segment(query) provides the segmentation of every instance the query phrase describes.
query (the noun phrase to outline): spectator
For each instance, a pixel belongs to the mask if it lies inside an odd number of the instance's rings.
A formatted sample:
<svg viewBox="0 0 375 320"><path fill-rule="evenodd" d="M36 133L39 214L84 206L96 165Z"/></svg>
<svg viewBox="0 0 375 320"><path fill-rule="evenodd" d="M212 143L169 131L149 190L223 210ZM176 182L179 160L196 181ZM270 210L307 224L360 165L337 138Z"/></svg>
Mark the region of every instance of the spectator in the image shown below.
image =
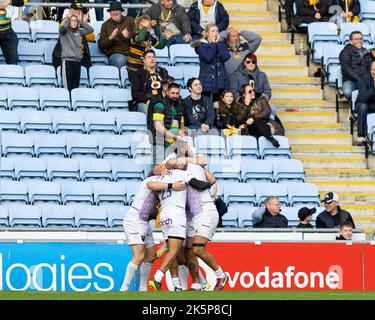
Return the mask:
<svg viewBox="0 0 375 320"><path fill-rule="evenodd" d="M127 67L129 79L132 83L134 80L134 75L137 71L143 67L143 56L144 52L150 50L152 46L157 49L163 49L167 45L169 37L172 35L167 29L164 33L164 37L160 41L158 40L150 34L151 28L150 18L144 15L136 18L136 23L138 30L132 37L130 46L130 50L127 63Z"/></svg>
<svg viewBox="0 0 375 320"><path fill-rule="evenodd" d="M363 34L359 31L353 31L350 35L349 42L343 49L340 53L339 58L343 80L343 92L345 97L351 102L351 97L352 91L357 90L358 86L358 81L363 74L367 72L366 68L366 64L362 60L367 51L363 46Z"/></svg>
<svg viewBox="0 0 375 320"><path fill-rule="evenodd" d="M18 39L16 34L12 28L11 23L11 18L7 14L7 7L13 5L11 6L23 7L24 1L22 0L0 0L0 43L0 47L3 53L3 55L7 64L17 64L19 60L18 51Z"/></svg>
<svg viewBox="0 0 375 320"><path fill-rule="evenodd" d="M318 215L316 219L316 228L337 228L343 222L347 221L351 222L354 229L355 227L354 222L349 212L342 210L338 204L339 198L337 194L333 192L328 192L325 196L322 202L324 202L325 210Z"/></svg>
<svg viewBox="0 0 375 320"><path fill-rule="evenodd" d="M133 111L138 111L143 112L147 115L147 109L149 105L152 98L157 95L160 95L162 90L162 80L168 76L168 73L166 69L157 66L156 53L152 50L150 50L145 52L143 56L144 68L139 69L130 80L134 80L131 84L132 100L130 108Z"/></svg>
<svg viewBox="0 0 375 320"><path fill-rule="evenodd" d="M173 35L169 40L168 45L177 44L189 43L192 39L191 34L191 25L187 14L184 8L177 4L177 0L160 0L156 3L151 6L151 7L146 13L151 19L151 24L155 31L156 36L161 37L165 30L169 30Z"/></svg>
<svg viewBox="0 0 375 320"><path fill-rule="evenodd" d="M359 79L358 84L358 95L355 107L357 115L358 137L357 146L364 146L366 141L367 123L367 114L375 112L375 60L371 63L371 67L370 72L365 74Z"/></svg>
<svg viewBox="0 0 375 320"><path fill-rule="evenodd" d="M215 24L209 24L206 28L207 37L206 38L207 42L200 42L195 50L199 57L200 67L199 79L203 86L203 95L212 98L214 103L218 101L220 96L224 89L227 89L228 85L228 79L224 64L228 60L230 59L230 54L224 42L219 40L220 38L218 28Z"/></svg>
<svg viewBox="0 0 375 320"><path fill-rule="evenodd" d="M299 209L298 213L298 217L300 220L300 222L297 228L313 228L313 227L310 223L311 220L312 222L312 215L316 212L316 208L312 208L310 209L306 207L303 207Z"/></svg>
<svg viewBox="0 0 375 320"><path fill-rule="evenodd" d="M183 100L184 108L184 112L185 126L189 128L192 132L192 135L211 134L218 134L218 132L214 125L216 113L212 103L211 99L207 97L202 95L202 86L200 80L196 78L190 78L187 82L187 87L191 94Z"/></svg>
<svg viewBox="0 0 375 320"><path fill-rule="evenodd" d="M344 240L349 241L347 240L352 240L353 232L353 226L351 222L349 221L345 221L340 224L340 235L336 237L336 240Z"/></svg>
<svg viewBox="0 0 375 320"><path fill-rule="evenodd" d="M226 44L231 57L225 64L226 71L229 75L236 71L238 67L241 63L246 55L250 53L255 53L260 44L262 40L261 36L253 32L245 30L241 30L236 27L230 26L227 30L220 33L223 40Z"/></svg>
<svg viewBox="0 0 375 320"><path fill-rule="evenodd" d="M216 24L220 32L226 30L229 24L229 16L227 12L222 3L216 0L198 0L192 4L188 12L192 30L192 36L193 40L195 40L206 36L205 29L208 24Z"/></svg>
<svg viewBox="0 0 375 320"><path fill-rule="evenodd" d="M314 22L328 22L329 18L328 14L329 4L326 0L296 0L296 14L292 18L292 24L297 27L299 24L306 23L308 24Z"/></svg>
<svg viewBox="0 0 375 320"><path fill-rule="evenodd" d="M219 100L218 107L216 115L216 127L221 130L225 136L237 135L241 133L241 130L245 129L246 125L244 124L240 125L237 117L240 111L240 106L235 99L232 90L224 90Z"/></svg>
<svg viewBox="0 0 375 320"><path fill-rule="evenodd" d="M108 11L111 17L102 24L100 36L98 44L99 48L104 51L108 58L108 63L121 69L121 67L126 66L130 48L130 43L131 37L135 29L135 25L134 18L125 16L122 14L124 10L119 2L111 0Z"/></svg>
<svg viewBox="0 0 375 320"><path fill-rule="evenodd" d="M93 32L94 30L88 23L81 20L75 15L73 15L66 19L59 30L60 35L59 40L61 44L62 51L61 52L62 67L61 67L63 87L70 91L75 88L79 87L81 67L83 55L82 50L82 36Z"/></svg>
<svg viewBox="0 0 375 320"><path fill-rule="evenodd" d="M358 16L360 12L360 1L358 0L349 0L351 1L343 0L331 0L329 1L328 2L328 8L331 6L339 6L342 8L341 17L343 18L343 22L360 22ZM349 4L349 8L347 8L348 3Z"/></svg>
<svg viewBox="0 0 375 320"><path fill-rule="evenodd" d="M263 136L272 143L273 147L280 147L278 140L274 138L274 135L283 135L284 131L283 127L277 121L270 119L271 111L267 97L262 94L257 100L256 98L254 89L250 84L246 84L241 87L241 98L238 103L242 104L240 111L239 120L240 123L246 123L246 127L241 133L251 135L257 138Z"/></svg>
<svg viewBox="0 0 375 320"><path fill-rule="evenodd" d="M239 65L236 71L230 74L229 83L229 87L235 94L238 99L241 86L249 83L249 80L254 80L255 90L258 96L262 94L269 100L271 99L272 91L268 79L265 73L260 70L257 64L257 57L252 53L248 53Z"/></svg>
<svg viewBox="0 0 375 320"><path fill-rule="evenodd" d="M292 18L294 14L293 6L295 2L295 0L285 0L285 13L287 25L287 29L286 32L292 32L293 28L295 30L294 26L292 24Z"/></svg>
<svg viewBox="0 0 375 320"><path fill-rule="evenodd" d="M103 21L104 16L103 12L103 8L95 8L95 12L96 20L99 21ZM128 8L127 11L127 16L129 16L135 18L137 17L139 10L140 9L132 8ZM128 4L138 4L141 2L138 0L121 0L121 3ZM102 4L108 2L108 0L94 0L94 3Z"/></svg>
<svg viewBox="0 0 375 320"><path fill-rule="evenodd" d="M253 227L256 228L288 228L288 219L284 215L280 214L281 209L280 208L280 203L278 198L274 196L270 196L265 199L264 203L264 207L259 208L252 213Z"/></svg>

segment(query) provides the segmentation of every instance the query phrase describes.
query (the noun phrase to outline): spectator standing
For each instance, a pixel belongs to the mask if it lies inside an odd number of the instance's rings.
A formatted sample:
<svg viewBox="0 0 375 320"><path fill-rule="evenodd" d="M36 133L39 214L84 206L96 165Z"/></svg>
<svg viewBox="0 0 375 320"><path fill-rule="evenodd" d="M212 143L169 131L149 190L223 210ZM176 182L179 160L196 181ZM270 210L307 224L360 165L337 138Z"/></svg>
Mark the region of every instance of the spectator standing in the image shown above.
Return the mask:
<svg viewBox="0 0 375 320"><path fill-rule="evenodd" d="M222 3L216 0L198 0L192 3L188 12L192 30L192 36L193 40L195 40L206 36L205 29L208 24L216 24L220 32L226 30L229 24L229 16L227 12Z"/></svg>
<svg viewBox="0 0 375 320"><path fill-rule="evenodd" d="M368 52L363 46L363 34L359 31L352 31L349 37L349 42L342 50L339 55L339 60L341 65L341 69L343 81L343 92L345 97L351 102L351 95L353 91L358 89L358 81L364 73L369 72L366 68L367 64L362 62L364 55Z"/></svg>
<svg viewBox="0 0 375 320"><path fill-rule="evenodd" d="M212 103L211 99L207 97L202 95L202 85L199 79L195 78L190 78L187 82L187 87L191 94L183 100L184 106L184 112L185 126L189 128L192 132L192 135L211 134L218 134L218 132L214 125L216 113Z"/></svg>
<svg viewBox="0 0 375 320"><path fill-rule="evenodd" d="M329 4L327 0L296 0L296 14L292 18L292 22L294 26L298 26L299 24L306 23L308 24L314 22L328 22L329 18L328 14Z"/></svg>
<svg viewBox="0 0 375 320"><path fill-rule="evenodd" d="M176 0L159 0L157 3L153 4L149 10L145 13L150 17L152 27L154 27L155 34L160 38L165 30L169 30L173 35L169 40L168 45L177 44L189 43L192 39L191 34L191 25L187 14L184 8L179 5Z"/></svg>
<svg viewBox="0 0 375 320"><path fill-rule="evenodd" d="M358 82L358 95L355 108L356 109L357 117L358 136L357 145L361 146L365 145L367 128L367 114L375 112L375 61L371 62L371 67L370 71L361 77Z"/></svg>
<svg viewBox="0 0 375 320"><path fill-rule="evenodd" d="M350 241L352 240L353 232L353 226L351 222L349 221L345 221L340 224L340 235L336 237L336 240L341 240Z"/></svg>
<svg viewBox="0 0 375 320"><path fill-rule="evenodd" d="M22 0L4 0L0 2L0 47L3 53L5 60L7 64L17 64L19 60L18 51L18 39L16 34L12 28L11 23L11 17L7 13L7 7L13 5L13 6L22 7L25 2Z"/></svg>
<svg viewBox="0 0 375 320"><path fill-rule="evenodd" d="M66 19L59 30L60 35L59 40L61 44L62 51L61 52L62 67L61 67L63 87L70 91L75 88L79 87L81 67L83 55L82 50L82 36L93 32L94 30L88 23L81 20L75 15L73 15Z"/></svg>
<svg viewBox="0 0 375 320"><path fill-rule="evenodd" d="M280 203L278 198L274 196L270 196L265 199L264 203L264 207L259 208L252 213L253 227L256 228L288 228L288 220L285 216L280 213L281 209L280 208Z"/></svg>
<svg viewBox="0 0 375 320"><path fill-rule="evenodd" d="M316 208L312 208L310 209L306 207L303 207L299 209L298 213L298 217L300 220L300 222L297 226L297 228L313 228L313 224L312 226L310 223L312 220L312 215L316 212Z"/></svg>
<svg viewBox="0 0 375 320"><path fill-rule="evenodd" d="M195 49L195 50L199 57L200 65L199 79L203 86L203 95L212 98L214 103L218 101L222 91L228 88L228 77L225 68L224 63L230 59L230 54L224 42L220 40L219 32L217 26L213 24L209 24L206 28L207 37L206 38L207 42L201 42Z"/></svg>
<svg viewBox="0 0 375 320"><path fill-rule="evenodd" d="M98 43L99 48L104 51L108 58L108 63L121 69L121 67L126 66L130 48L130 41L135 28L134 18L122 15L124 10L119 2L115 1L111 1L109 4L109 9L107 10L110 14L110 18L102 24L100 36Z"/></svg>
<svg viewBox="0 0 375 320"><path fill-rule="evenodd" d="M226 44L231 57L225 64L225 67L228 75L232 74L236 70L243 60L245 56L251 53L255 53L260 44L262 40L261 36L253 32L245 30L241 30L236 27L230 26L227 30L220 33L221 38Z"/></svg>
<svg viewBox="0 0 375 320"><path fill-rule="evenodd" d="M341 209L341 208L338 204L339 200L339 196L333 192L328 192L325 196L322 202L324 202L325 210L318 215L316 219L316 228L337 228L343 222L347 221L351 222L355 229L355 225L353 219L350 213L346 211Z"/></svg>

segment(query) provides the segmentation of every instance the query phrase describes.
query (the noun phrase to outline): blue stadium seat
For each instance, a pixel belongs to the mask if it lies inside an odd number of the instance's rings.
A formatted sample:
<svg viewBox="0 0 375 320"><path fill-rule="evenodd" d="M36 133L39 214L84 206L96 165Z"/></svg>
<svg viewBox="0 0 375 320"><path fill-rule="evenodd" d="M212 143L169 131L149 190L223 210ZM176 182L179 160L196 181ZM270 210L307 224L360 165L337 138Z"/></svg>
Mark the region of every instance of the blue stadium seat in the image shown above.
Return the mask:
<svg viewBox="0 0 375 320"><path fill-rule="evenodd" d="M117 133L116 123L115 122L115 118L113 114L107 112L93 111L85 112L84 116L85 128L85 132L88 134L94 134L96 133L113 135Z"/></svg>
<svg viewBox="0 0 375 320"><path fill-rule="evenodd" d="M274 180L276 183L281 182L295 181L300 182L305 182L305 175L303 165L301 161L296 159L273 159L272 163L273 163Z"/></svg>
<svg viewBox="0 0 375 320"><path fill-rule="evenodd" d="M0 129L4 131L11 132L20 133L21 131L20 121L20 117L18 112L10 111L6 111L0 110Z"/></svg>
<svg viewBox="0 0 375 320"><path fill-rule="evenodd" d="M123 220L127 213L128 213L130 206L108 206L107 209L108 220L108 224L109 228L123 228Z"/></svg>
<svg viewBox="0 0 375 320"><path fill-rule="evenodd" d="M63 205L70 204L81 203L85 203L93 205L93 194L91 185L87 182L80 182L66 181L61 182L61 196Z"/></svg>
<svg viewBox="0 0 375 320"><path fill-rule="evenodd" d="M129 102L132 98L130 89L125 89L107 88L103 88L102 90L104 111L129 111Z"/></svg>
<svg viewBox="0 0 375 320"><path fill-rule="evenodd" d="M351 103L351 110L352 116L353 114L356 118L357 116L357 114L355 106L359 91L357 90L353 90L352 93L351 98L352 96Z"/></svg>
<svg viewBox="0 0 375 320"><path fill-rule="evenodd" d="M52 119L52 115L46 112L40 111L34 111L26 110L21 113L21 129L23 133L36 132L40 132L53 133Z"/></svg>
<svg viewBox="0 0 375 320"><path fill-rule="evenodd" d="M74 218L74 209L72 206L54 205L43 205L41 208L41 215L42 223L43 227L49 228L54 227L75 227Z"/></svg>
<svg viewBox="0 0 375 320"><path fill-rule="evenodd" d="M291 227L296 227L300 222L298 215L299 208L297 207L281 207L281 209L280 213L285 216L288 220L288 226Z"/></svg>
<svg viewBox="0 0 375 320"><path fill-rule="evenodd" d="M1 181L6 180L15 180L14 161L15 160L11 158L1 157L0 162L0 177Z"/></svg>
<svg viewBox="0 0 375 320"><path fill-rule="evenodd" d="M103 21L95 21L94 25L93 23L95 37L95 41L98 42L100 37L101 30L102 24L105 22Z"/></svg>
<svg viewBox="0 0 375 320"><path fill-rule="evenodd" d="M187 81L191 78L199 78L200 66L194 65L185 65L183 66L182 66L184 77L184 86L187 87Z"/></svg>
<svg viewBox="0 0 375 320"><path fill-rule="evenodd" d="M271 142L267 140L264 136L259 137L258 141L260 158L265 159L273 157L278 157L290 159L291 157L291 151L288 138L284 136L275 135L274 138L279 141L280 146L277 148L273 146Z"/></svg>
<svg viewBox="0 0 375 320"><path fill-rule="evenodd" d="M119 134L123 134L129 132L134 132L140 130L146 130L147 128L147 122L146 115L142 112L134 112L136 111L132 112L117 114L117 131Z"/></svg>
<svg viewBox="0 0 375 320"><path fill-rule="evenodd" d="M83 133L85 132L84 121L84 114L80 112L61 111L59 110L60 111L55 111L53 114L53 131L56 133L67 132L72 133L70 132Z"/></svg>
<svg viewBox="0 0 375 320"><path fill-rule="evenodd" d="M43 110L52 110L56 109L60 110L70 110L71 107L69 91L67 89L63 88L41 87L37 89L39 89L39 93L40 109Z"/></svg>
<svg viewBox="0 0 375 320"><path fill-rule="evenodd" d="M20 227L41 227L41 208L37 206L29 205L12 205L8 207L9 213L9 225L11 228Z"/></svg>
<svg viewBox="0 0 375 320"><path fill-rule="evenodd" d="M0 227L9 227L9 222L8 207L4 205L3 205L1 206L0 207Z"/></svg>
<svg viewBox="0 0 375 320"><path fill-rule="evenodd" d="M71 91L71 94L72 110L75 111L78 109L93 109L91 110L97 109L101 111L103 110L102 96L101 91L93 88L76 88Z"/></svg>
<svg viewBox="0 0 375 320"><path fill-rule="evenodd" d="M256 193L256 199L259 206L261 205L268 196L274 196L279 198L281 206L282 205L287 206L289 205L288 196L288 189L286 184L278 183L258 183L255 185Z"/></svg>
<svg viewBox="0 0 375 320"><path fill-rule="evenodd" d="M375 113L372 113L367 115L367 133L369 137L370 141L374 141L375 131Z"/></svg>
<svg viewBox="0 0 375 320"><path fill-rule="evenodd" d="M2 135L2 155L6 157L11 156L26 156L33 157L34 153L33 144L33 140L32 136L28 135L4 132Z"/></svg>
<svg viewBox="0 0 375 320"><path fill-rule="evenodd" d="M17 203L17 202L25 204L29 203L28 202L28 193L27 186L24 182L20 181L15 181L1 180L0 183L0 204L2 205L5 203L13 202Z"/></svg>
<svg viewBox="0 0 375 320"><path fill-rule="evenodd" d="M370 33L368 26L364 23L352 22L345 22L341 24L341 27L339 36L339 40L341 44L346 45L349 41L349 37L352 31L359 31L362 33L363 37L363 43L364 45L369 44L371 44L371 40Z"/></svg>
<svg viewBox="0 0 375 320"><path fill-rule="evenodd" d="M150 134L149 132L141 131L135 131L131 136L131 153L133 158L136 159L140 158L151 157L153 151L153 147L150 141L151 139Z"/></svg>
<svg viewBox="0 0 375 320"><path fill-rule="evenodd" d="M1 88L0 86L0 110L4 110L8 109L7 98L7 90L5 88Z"/></svg>
<svg viewBox="0 0 375 320"><path fill-rule="evenodd" d="M42 86L57 87L58 85L55 68L53 66L49 65L29 65L25 66L25 78L27 87Z"/></svg>
<svg viewBox="0 0 375 320"><path fill-rule="evenodd" d="M242 177L242 181L246 183L251 182L249 183L258 182L273 182L273 174L272 161L267 159L266 160L248 159L244 159L242 162L242 167L241 171Z"/></svg>
<svg viewBox="0 0 375 320"><path fill-rule="evenodd" d="M221 179L240 182L241 180L241 162L235 160L229 159L220 159L220 161L216 161L208 163L208 166L211 173L215 176L216 180L221 180Z"/></svg>
<svg viewBox="0 0 375 320"><path fill-rule="evenodd" d="M159 66L165 67L170 65L169 50L167 46L162 49L152 49L154 50L156 55L158 67Z"/></svg>
<svg viewBox="0 0 375 320"><path fill-rule="evenodd" d="M44 63L50 65L52 65L52 57L53 51L56 45L57 41L52 40L48 41L43 41L39 43L43 46L44 56Z"/></svg>
<svg viewBox="0 0 375 320"><path fill-rule="evenodd" d="M12 28L15 33L16 33L18 40L23 41L31 41L31 36L29 23L26 21L18 19L13 19L12 22Z"/></svg>
<svg viewBox="0 0 375 320"><path fill-rule="evenodd" d="M138 191L139 187L141 183L140 181L130 181L126 183L126 194L127 204L130 205L131 205L132 202L135 195Z"/></svg>
<svg viewBox="0 0 375 320"><path fill-rule="evenodd" d="M193 48L188 44L174 44L169 47L170 59L171 65L175 65L186 64L186 63L199 65L199 58L197 54Z"/></svg>
<svg viewBox="0 0 375 320"><path fill-rule="evenodd" d="M84 205L74 206L75 220L75 224L77 228L84 227L96 227L107 228L108 225L107 220L107 211L105 207L95 206Z"/></svg>
<svg viewBox="0 0 375 320"><path fill-rule="evenodd" d="M176 83L178 83L182 88L185 87L184 75L183 70L180 66L166 66L165 68L167 71L169 76L170 76L174 78Z"/></svg>
<svg viewBox="0 0 375 320"><path fill-rule="evenodd" d="M239 205L241 206L237 206L238 212L238 222L239 228L248 228L253 226L252 219L252 212L257 209L253 207L245 205Z"/></svg>
<svg viewBox="0 0 375 320"><path fill-rule="evenodd" d="M49 20L35 20L30 22L30 28L32 41L45 40L50 40L55 39L55 40L59 38L59 24L57 21Z"/></svg>
<svg viewBox="0 0 375 320"><path fill-rule="evenodd" d="M326 75L326 80L325 78L326 83L332 86L336 85L337 74L340 67L339 55L342 50L345 46L341 44L327 43L326 43L323 49L323 65L325 69ZM340 72L341 74L341 69Z"/></svg>
<svg viewBox="0 0 375 320"><path fill-rule="evenodd" d="M323 49L326 43L332 42L335 43L339 43L339 40L337 26L334 22L313 22L308 24L307 29L308 27L308 38L312 52L312 60L320 63L323 55Z"/></svg>
<svg viewBox="0 0 375 320"><path fill-rule="evenodd" d="M320 200L319 193L318 189L316 185L312 183L287 183L289 202L290 206L294 207L295 206L320 206Z"/></svg>
<svg viewBox="0 0 375 320"><path fill-rule="evenodd" d="M187 89L184 88L180 90L180 97L183 99L189 96L190 95L190 91Z"/></svg>
<svg viewBox="0 0 375 320"><path fill-rule="evenodd" d="M10 110L21 109L26 109L39 110L39 94L37 90L33 88L22 88L8 87L7 91L8 93L8 107Z"/></svg>
<svg viewBox="0 0 375 320"><path fill-rule="evenodd" d="M127 193L125 184L117 182L94 182L93 187L94 201L96 205L111 204L115 204L126 205L127 203L126 193Z"/></svg>
<svg viewBox="0 0 375 320"><path fill-rule="evenodd" d="M228 207L228 211L222 217L222 224L224 228L238 228L238 208L236 207Z"/></svg>
<svg viewBox="0 0 375 320"><path fill-rule="evenodd" d="M99 151L100 157L105 158L131 158L130 140L130 136L128 135L123 136L115 135L108 136L99 136Z"/></svg>
<svg viewBox="0 0 375 320"><path fill-rule="evenodd" d="M258 146L257 139L252 136L244 136L238 135L240 136L230 136L226 138L226 146L229 158L234 158L243 157L257 159L259 156Z"/></svg>
<svg viewBox="0 0 375 320"><path fill-rule="evenodd" d="M112 172L114 181L128 181L131 179L142 181L145 179L144 164L136 159L112 159Z"/></svg>
<svg viewBox="0 0 375 320"><path fill-rule="evenodd" d="M94 88L98 86L102 87L103 86L107 86L120 88L121 84L119 72L118 68L114 66L108 66L94 65L89 68L89 73L90 87Z"/></svg>
<svg viewBox="0 0 375 320"><path fill-rule="evenodd" d="M111 164L108 160L102 159L80 159L79 163L80 179L82 181L101 180L112 181Z"/></svg>
<svg viewBox="0 0 375 320"><path fill-rule="evenodd" d="M130 88L131 84L129 79L128 74L126 67L123 67L120 69L120 73L121 85L123 88Z"/></svg>
<svg viewBox="0 0 375 320"><path fill-rule="evenodd" d="M25 86L24 70L22 66L16 65L0 65L0 85L4 85L8 86L13 85L21 86Z"/></svg>
<svg viewBox="0 0 375 320"><path fill-rule="evenodd" d="M104 52L99 48L97 43L93 43L89 42L88 45L90 53L91 60L94 66L95 65L107 65L108 63L108 59Z"/></svg>
<svg viewBox="0 0 375 320"><path fill-rule="evenodd" d="M254 206L256 206L257 203L255 195L255 189L253 185L244 183L237 183L234 182L230 183L226 183L224 186L224 199L225 203L229 206L232 204L245 203Z"/></svg>
<svg viewBox="0 0 375 320"><path fill-rule="evenodd" d="M67 181L65 180L80 181L79 163L77 159L55 158L47 158L47 176L50 181Z"/></svg>
<svg viewBox="0 0 375 320"><path fill-rule="evenodd" d="M197 149L197 153L201 153L205 155L210 158L226 158L227 153L226 150L226 145L225 140L222 136L214 135L199 135L201 136L196 136L194 139L194 145Z"/></svg>
<svg viewBox="0 0 375 320"><path fill-rule="evenodd" d="M29 200L30 204L34 204L47 203L45 202L52 203L61 204L61 191L60 184L53 182L31 181L30 180L28 184L29 196Z"/></svg>
<svg viewBox="0 0 375 320"><path fill-rule="evenodd" d="M28 42L24 41L20 41L18 44L19 63L17 64L25 66L29 64L43 64L44 62L44 51L43 46L38 43Z"/></svg>
<svg viewBox="0 0 375 320"><path fill-rule="evenodd" d="M35 134L34 137L34 144L35 156L39 158L53 157L54 158L64 158L66 155L66 138L64 135L48 134Z"/></svg>
<svg viewBox="0 0 375 320"><path fill-rule="evenodd" d="M67 145L66 143L68 157L72 158L83 157L88 157L95 158L99 157L98 142L97 137L90 135L71 134L67 136Z"/></svg>
<svg viewBox="0 0 375 320"><path fill-rule="evenodd" d="M48 180L47 177L47 167L45 159L31 158L17 158L14 162L15 174L15 178L20 181L23 180L32 180L36 179L44 181Z"/></svg>

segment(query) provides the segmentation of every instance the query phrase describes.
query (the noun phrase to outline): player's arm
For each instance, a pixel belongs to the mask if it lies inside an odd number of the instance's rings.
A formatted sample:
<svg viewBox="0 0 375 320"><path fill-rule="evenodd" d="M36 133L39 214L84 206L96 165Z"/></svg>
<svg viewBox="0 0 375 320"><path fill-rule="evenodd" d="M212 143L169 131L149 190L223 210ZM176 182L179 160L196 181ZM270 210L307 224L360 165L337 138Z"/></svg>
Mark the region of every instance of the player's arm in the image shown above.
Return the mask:
<svg viewBox="0 0 375 320"><path fill-rule="evenodd" d="M210 182L202 181L195 178L193 178L188 181L188 183L189 185L198 190L204 190L208 189L212 186Z"/></svg>
<svg viewBox="0 0 375 320"><path fill-rule="evenodd" d="M151 181L147 182L147 187L152 190L155 191L160 191L170 189L176 191L181 191L185 189L185 182L181 181L178 181L173 183L159 182L154 181Z"/></svg>
<svg viewBox="0 0 375 320"><path fill-rule="evenodd" d="M205 172L206 178L211 185L211 186L215 184L216 182L216 180L214 176L209 170L205 168Z"/></svg>

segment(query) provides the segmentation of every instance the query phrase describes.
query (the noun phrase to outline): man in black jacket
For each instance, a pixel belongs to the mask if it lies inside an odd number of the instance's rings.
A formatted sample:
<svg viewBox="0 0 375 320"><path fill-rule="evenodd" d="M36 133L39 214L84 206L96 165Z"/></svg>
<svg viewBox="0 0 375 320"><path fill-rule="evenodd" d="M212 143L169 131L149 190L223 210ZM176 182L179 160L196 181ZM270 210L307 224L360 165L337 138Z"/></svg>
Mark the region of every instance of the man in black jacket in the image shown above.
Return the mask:
<svg viewBox="0 0 375 320"><path fill-rule="evenodd" d="M324 202L325 210L318 215L316 219L316 228L335 228L339 227L342 222L347 221L351 222L354 229L355 227L354 222L350 213L344 210L342 210L338 204L339 198L337 194L333 192L328 192L325 196L322 202Z"/></svg>
<svg viewBox="0 0 375 320"><path fill-rule="evenodd" d="M253 212L252 216L253 222L253 228L288 228L288 219L284 215L280 214L280 202L278 198L274 196L270 196L265 199L264 204L264 208L260 208L254 212Z"/></svg>

